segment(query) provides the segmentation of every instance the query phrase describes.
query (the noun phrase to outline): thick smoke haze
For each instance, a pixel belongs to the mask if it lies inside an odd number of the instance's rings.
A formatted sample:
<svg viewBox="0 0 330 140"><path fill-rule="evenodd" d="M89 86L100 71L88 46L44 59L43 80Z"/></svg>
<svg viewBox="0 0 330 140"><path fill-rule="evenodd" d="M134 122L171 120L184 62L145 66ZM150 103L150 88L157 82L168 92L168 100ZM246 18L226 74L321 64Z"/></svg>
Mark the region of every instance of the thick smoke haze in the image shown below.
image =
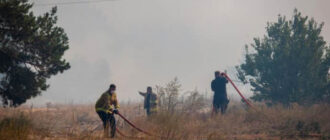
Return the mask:
<svg viewBox="0 0 330 140"><path fill-rule="evenodd" d="M203 93L207 92L211 97L210 83L214 76L214 71L227 69L230 75L234 76L234 66L239 64L243 61L244 45L252 43L254 37L263 37L267 23L276 21L279 14L291 17L295 7L303 14L314 18L318 23L325 22L322 35L326 41L330 42L330 1L320 0L313 1L309 0L253 0L249 1L227 0L116 0L114 1L84 4L58 5L58 26L63 27L69 38L70 48L64 56L71 65L71 69L53 77L48 81L50 88L40 96L28 101L28 104L42 105L47 102L62 103L75 103L79 104L92 103L107 89L110 83L115 83L118 88L118 99L122 101L139 101L143 99L136 91L145 91L147 86L163 85L177 76L182 86L182 92L197 89ZM48 3L61 3L63 0L32 0L35 4L33 10L36 16L50 10L52 6L43 6L37 4ZM237 96L232 87L228 85L229 97L236 98ZM246 95L252 95L248 86L239 86Z"/></svg>

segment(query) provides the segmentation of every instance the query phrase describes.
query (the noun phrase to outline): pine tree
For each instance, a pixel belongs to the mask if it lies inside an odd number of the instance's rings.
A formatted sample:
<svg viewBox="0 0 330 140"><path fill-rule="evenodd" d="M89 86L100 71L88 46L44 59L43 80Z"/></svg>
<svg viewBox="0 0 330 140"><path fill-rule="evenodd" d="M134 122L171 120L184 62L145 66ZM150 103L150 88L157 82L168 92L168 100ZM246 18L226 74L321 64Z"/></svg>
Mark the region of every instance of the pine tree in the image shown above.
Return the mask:
<svg viewBox="0 0 330 140"><path fill-rule="evenodd" d="M326 43L321 35L321 31L324 24L317 24L314 19L310 19L306 16L302 16L300 12L294 9L294 14L291 20L287 20L285 16L279 15L277 23L268 23L266 28L267 33L262 39L258 38L254 38L254 42L250 46L246 45L245 62L238 66L237 65L238 77L244 82L249 81L253 88L254 94L252 99L256 101L266 101L270 103L280 103L288 105L290 103L295 102L301 104L309 104L324 101L329 102L330 93L329 95L329 77L330 55L329 47Z"/></svg>
<svg viewBox="0 0 330 140"><path fill-rule="evenodd" d="M17 106L25 102L29 99L38 95L49 87L46 83L46 79L50 78L50 77L70 68L69 63L64 59L62 57L65 51L69 48L68 43L68 38L63 29L63 28L56 26L57 19L56 15L57 8L55 7L50 11L41 16L36 17L31 10L33 5L27 2L27 0L1 0L0 3L0 95L3 105Z"/></svg>

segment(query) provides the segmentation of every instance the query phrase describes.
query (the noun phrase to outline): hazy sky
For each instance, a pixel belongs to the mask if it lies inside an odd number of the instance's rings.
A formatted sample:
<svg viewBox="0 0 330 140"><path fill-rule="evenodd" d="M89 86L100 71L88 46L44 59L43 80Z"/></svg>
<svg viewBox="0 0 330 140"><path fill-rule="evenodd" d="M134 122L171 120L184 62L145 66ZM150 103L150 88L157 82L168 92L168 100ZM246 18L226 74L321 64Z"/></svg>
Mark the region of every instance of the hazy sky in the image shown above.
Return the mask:
<svg viewBox="0 0 330 140"><path fill-rule="evenodd" d="M232 69L243 61L244 45L252 43L254 37L262 37L265 33L266 23L276 21L279 14L285 15L290 19L295 7L304 14L314 18L319 22L325 22L322 35L328 43L330 39L330 1L325 0L217 0L116 0L116 1L58 6L58 25L64 28L69 38L70 49L66 52L65 57L71 64L71 69L53 77L48 81L50 88L40 96L28 102L35 104L42 104L46 102L65 103L93 103L108 87L110 83L116 83L119 100L124 101L132 100L137 101L143 99L136 91L145 91L147 86L163 85L177 76L182 84L182 92L197 89L203 92L207 91L211 96L210 84L215 70ZM52 6L40 6L34 6L33 11L38 15L50 10ZM33 0L36 4L69 2L71 0ZM236 96L231 86L228 85L230 98ZM251 94L248 88L240 86L247 95Z"/></svg>

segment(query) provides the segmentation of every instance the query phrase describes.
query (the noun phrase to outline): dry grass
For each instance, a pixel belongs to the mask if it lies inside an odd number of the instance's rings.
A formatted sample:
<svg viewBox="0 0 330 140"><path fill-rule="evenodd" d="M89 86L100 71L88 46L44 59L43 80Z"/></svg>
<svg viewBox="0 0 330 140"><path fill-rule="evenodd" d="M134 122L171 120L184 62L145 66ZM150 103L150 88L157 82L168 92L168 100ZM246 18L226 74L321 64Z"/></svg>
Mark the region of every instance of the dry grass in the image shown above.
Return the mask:
<svg viewBox="0 0 330 140"><path fill-rule="evenodd" d="M325 104L308 107L302 107L297 105L293 105L289 108L285 108L280 106L276 106L269 108L262 105L258 105L256 110L245 110L240 103L232 103L226 115L211 116L210 111L196 111L196 113L190 113L179 111L173 113L161 112L148 120L145 115L141 105L137 104L123 104L121 110L122 114L138 126L154 134L163 137L148 137L141 133L135 130L117 116L118 124L118 128L124 133L130 136L146 139L187 140L185 139L197 140L245 139L266 139L329 139L330 131L330 105ZM51 140L55 139L68 140L97 140L102 139L102 127L99 126L101 122L94 110L93 105L59 105L54 107L34 109L23 107L12 109L4 108L0 109L0 139L12 140L22 140L26 139L39 140ZM118 135L115 139L129 139Z"/></svg>

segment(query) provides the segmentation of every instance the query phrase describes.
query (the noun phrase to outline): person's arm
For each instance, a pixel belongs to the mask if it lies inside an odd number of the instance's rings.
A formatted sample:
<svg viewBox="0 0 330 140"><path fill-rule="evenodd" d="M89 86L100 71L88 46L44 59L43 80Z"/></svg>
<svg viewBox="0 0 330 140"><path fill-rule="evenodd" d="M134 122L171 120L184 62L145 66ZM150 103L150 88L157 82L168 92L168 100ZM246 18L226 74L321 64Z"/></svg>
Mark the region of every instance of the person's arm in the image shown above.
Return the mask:
<svg viewBox="0 0 330 140"><path fill-rule="evenodd" d="M102 97L102 101L104 104L104 108L106 109L106 113L112 113L113 109L109 100L109 96L107 92L106 94L103 94Z"/></svg>
<svg viewBox="0 0 330 140"><path fill-rule="evenodd" d="M115 109L119 109L120 108L117 98L116 94L115 96L114 103Z"/></svg>
<svg viewBox="0 0 330 140"><path fill-rule="evenodd" d="M224 79L224 81L227 85L228 81L225 75L227 75L227 72L226 69L224 73L221 73L221 74Z"/></svg>
<svg viewBox="0 0 330 140"><path fill-rule="evenodd" d="M213 80L211 83L211 87L212 91L215 91L215 85Z"/></svg>
<svg viewBox="0 0 330 140"><path fill-rule="evenodd" d="M139 91L139 94L145 97L146 95L147 94Z"/></svg>

